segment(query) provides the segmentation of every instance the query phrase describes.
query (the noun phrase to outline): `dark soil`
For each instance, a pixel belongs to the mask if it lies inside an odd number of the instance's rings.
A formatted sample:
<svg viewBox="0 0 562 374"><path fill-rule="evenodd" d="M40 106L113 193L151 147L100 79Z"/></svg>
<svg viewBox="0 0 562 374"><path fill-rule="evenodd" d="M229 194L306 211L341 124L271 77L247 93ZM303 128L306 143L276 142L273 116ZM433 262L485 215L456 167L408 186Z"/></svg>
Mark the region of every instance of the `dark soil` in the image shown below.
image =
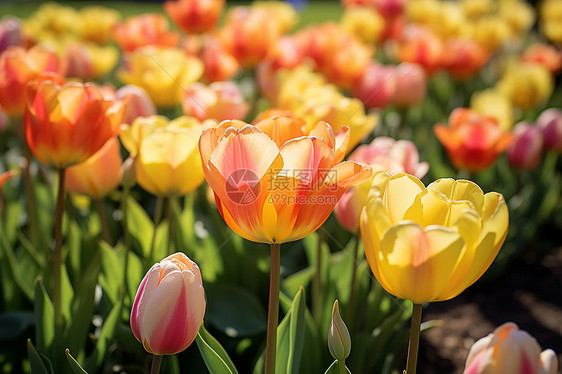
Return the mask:
<svg viewBox="0 0 562 374"><path fill-rule="evenodd" d="M509 270L496 279L477 283L452 300L430 304L423 312L423 321L441 320L443 324L423 333L420 346L418 374L462 374L469 349L474 342L492 332L497 326L509 321L515 322L521 330L525 330L535 337L542 349L551 348L558 354L559 366L562 361L562 247L552 251L540 260L529 259L510 264Z"/></svg>

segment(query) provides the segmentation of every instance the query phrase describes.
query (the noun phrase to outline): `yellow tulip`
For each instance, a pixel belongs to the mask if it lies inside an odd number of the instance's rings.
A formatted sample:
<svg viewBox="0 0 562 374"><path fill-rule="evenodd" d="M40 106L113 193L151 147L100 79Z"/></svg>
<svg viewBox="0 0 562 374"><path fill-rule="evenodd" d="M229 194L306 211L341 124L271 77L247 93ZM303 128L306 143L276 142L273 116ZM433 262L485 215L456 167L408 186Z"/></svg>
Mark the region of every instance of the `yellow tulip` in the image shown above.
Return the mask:
<svg viewBox="0 0 562 374"><path fill-rule="evenodd" d="M156 49L151 47L137 48L130 56L130 61L126 68L119 71L118 74L119 79L126 84L133 84L141 87L145 89L157 107L174 107L180 103L183 91L182 88L196 81L202 76L204 67L201 61L196 57L187 55L182 50L175 48L164 48Z"/></svg>
<svg viewBox="0 0 562 374"><path fill-rule="evenodd" d="M369 200L361 215L361 234L364 242L366 256L375 277L386 290L397 297L410 300L416 304L427 302L448 300L458 295L482 276L496 256L506 237L508 226L508 208L501 194L494 192L484 194L476 184L466 180L440 179L426 187L416 177L403 173L392 174L386 172L377 174L373 182Z"/></svg>
<svg viewBox="0 0 562 374"><path fill-rule="evenodd" d="M368 7L350 7L344 9L341 20L341 25L343 29L363 42L363 43L370 44L376 43L379 39L385 25L385 20L377 11Z"/></svg>
<svg viewBox="0 0 562 374"><path fill-rule="evenodd" d="M180 196L193 191L203 182L204 178L198 150L198 139L203 130L210 127L216 126L216 122L212 120L201 122L192 117L183 116L170 121L162 116L138 117L131 126L125 125L120 135L120 139L129 152L131 157L135 159L135 168L137 181L141 187L153 194L160 196Z"/></svg>
<svg viewBox="0 0 562 374"><path fill-rule="evenodd" d="M513 108L509 99L496 90L492 89L487 89L482 91L476 92L471 96L470 107L483 116L488 116L496 118L501 127L505 131L509 131L513 125L514 121L513 116Z"/></svg>
<svg viewBox="0 0 562 374"><path fill-rule="evenodd" d="M542 65L535 64L513 63L507 69L498 83L497 87L500 92L508 97L512 104L522 109L527 109L535 107L547 101L550 97L554 88L554 79L550 72Z"/></svg>

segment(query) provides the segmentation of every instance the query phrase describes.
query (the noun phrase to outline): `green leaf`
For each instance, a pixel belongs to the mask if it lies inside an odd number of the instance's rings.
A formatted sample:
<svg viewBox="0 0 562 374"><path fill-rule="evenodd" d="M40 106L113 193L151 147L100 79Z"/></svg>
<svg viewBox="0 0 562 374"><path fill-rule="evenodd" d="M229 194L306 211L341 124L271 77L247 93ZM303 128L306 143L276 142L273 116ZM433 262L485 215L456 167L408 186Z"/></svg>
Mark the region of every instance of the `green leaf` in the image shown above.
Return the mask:
<svg viewBox="0 0 562 374"><path fill-rule="evenodd" d="M70 353L68 347L65 351L66 356L69 363L72 369L75 374L87 374L87 373L74 358Z"/></svg>
<svg viewBox="0 0 562 374"><path fill-rule="evenodd" d="M52 302L48 295L43 283L42 278L38 278L36 281L35 294L35 300L34 304L37 342L39 349L44 352L50 352L54 339L55 332L54 313L54 307Z"/></svg>
<svg viewBox="0 0 562 374"><path fill-rule="evenodd" d="M53 373L53 369L51 364L49 360L43 355L38 352L32 343L30 338L27 342L28 357L32 374L49 374ZM45 364L45 359L49 365L50 371Z"/></svg>
<svg viewBox="0 0 562 374"><path fill-rule="evenodd" d="M118 254L119 250L117 246L115 249L105 242L101 240L100 244L102 273L99 280L103 290L113 304L117 301L120 283L120 279L122 278L124 263L122 259Z"/></svg>
<svg viewBox="0 0 562 374"><path fill-rule="evenodd" d="M102 327L101 332L96 343L94 351L88 358L85 365L89 372L93 372L97 370L103 362L106 352L107 354L109 343L114 337L117 325L118 325L122 307L122 299L116 303L105 320Z"/></svg>
<svg viewBox="0 0 562 374"><path fill-rule="evenodd" d="M19 287L24 294L29 300L33 300L33 289L25 281L21 275L17 260L12 247L3 231L2 225L0 225L0 249L2 249L8 261L10 271L14 281Z"/></svg>
<svg viewBox="0 0 562 374"><path fill-rule="evenodd" d="M255 335L266 331L267 325L267 315L262 305L255 295L239 287L229 284L206 284L205 291L207 295L207 306L206 317L207 321L220 331L231 337L242 337Z"/></svg>
<svg viewBox="0 0 562 374"><path fill-rule="evenodd" d="M133 197L129 196L127 202L128 221L127 223L130 235L138 242L144 258L148 258L149 255L151 242L154 229L153 223L149 216L144 209Z"/></svg>
<svg viewBox="0 0 562 374"><path fill-rule="evenodd" d="M63 263L60 269L61 273L61 310L65 323L69 323L72 318L72 314L71 312L72 306L72 302L74 298L74 291L65 265Z"/></svg>
<svg viewBox="0 0 562 374"><path fill-rule="evenodd" d="M342 368L340 368L338 360L335 360L325 372L324 374L340 374L347 373L351 374L350 370L345 366L345 363L343 366L343 371L342 373Z"/></svg>
<svg viewBox="0 0 562 374"><path fill-rule="evenodd" d="M238 372L227 353L217 340L201 325L199 332L196 338L196 344L208 370L211 373L237 374Z"/></svg>
<svg viewBox="0 0 562 374"><path fill-rule="evenodd" d="M0 315L0 340L13 340L17 338L30 326L34 324L34 313L31 311L16 311L12 312L7 312Z"/></svg>
<svg viewBox="0 0 562 374"><path fill-rule="evenodd" d="M300 365L303 349L305 326L305 318L306 302L304 296L304 288L301 288L294 297L291 308L278 327L277 336L276 369L276 373L282 373L293 374L299 372Z"/></svg>

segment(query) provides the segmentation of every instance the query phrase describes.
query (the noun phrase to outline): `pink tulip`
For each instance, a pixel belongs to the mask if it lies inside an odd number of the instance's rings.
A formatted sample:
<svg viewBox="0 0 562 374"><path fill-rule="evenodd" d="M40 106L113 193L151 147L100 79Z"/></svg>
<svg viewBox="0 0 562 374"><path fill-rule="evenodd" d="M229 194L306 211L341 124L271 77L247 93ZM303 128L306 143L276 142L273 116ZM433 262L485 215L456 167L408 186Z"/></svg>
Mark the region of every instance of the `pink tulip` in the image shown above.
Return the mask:
<svg viewBox="0 0 562 374"><path fill-rule="evenodd" d="M157 355L178 353L184 350L193 342L202 324L205 311L205 299L199 267L184 254L178 252L153 265L142 281L137 292L131 312L130 323L133 334L143 345L148 352Z"/></svg>
<svg viewBox="0 0 562 374"><path fill-rule="evenodd" d="M474 343L469 352L465 367L464 374L482 374L486 373L495 374L554 374L558 373L558 365L556 356L553 351L549 349L542 352L540 347L536 340L527 332L519 329L515 323L511 322L507 322L495 329L494 332Z"/></svg>
<svg viewBox="0 0 562 374"><path fill-rule="evenodd" d="M394 67L380 65L376 63L370 63L365 70L354 87L352 93L353 96L360 99L368 109L377 107L378 108L382 108L390 104L391 101L395 95L397 83L395 79L393 79Z"/></svg>
<svg viewBox="0 0 562 374"><path fill-rule="evenodd" d="M426 97L427 79L425 71L419 64L405 62L397 66L392 77L396 85L394 95L392 99L393 104L399 107L406 107L415 105L422 101Z"/></svg>
<svg viewBox="0 0 562 374"><path fill-rule="evenodd" d="M513 141L507 150L507 158L510 165L516 169L529 170L536 168L540 164L543 147L543 141L541 129L526 122L520 122L515 127L513 131L514 139Z"/></svg>
<svg viewBox="0 0 562 374"><path fill-rule="evenodd" d="M157 112L155 105L151 100L147 92L141 87L133 85L125 85L117 90L115 94L117 100L126 100L127 106L123 120L123 123L132 124L135 118L140 117L149 117L156 114Z"/></svg>
<svg viewBox="0 0 562 374"><path fill-rule="evenodd" d="M349 160L371 165L375 171L405 172L421 179L427 173L429 166L427 162L419 162L419 156L416 146L411 141L403 140L396 141L388 137L377 137L370 144L359 146L348 158ZM352 187L343 194L334 211L337 219L341 226L352 232L357 232L359 229L359 219L362 209L367 203L371 182L370 180L357 186Z"/></svg>
<svg viewBox="0 0 562 374"><path fill-rule="evenodd" d="M562 111L555 108L550 108L542 112L537 119L536 124L542 131L544 143L544 147L560 153L562 150Z"/></svg>
<svg viewBox="0 0 562 374"><path fill-rule="evenodd" d="M196 118L202 121L208 119L214 119L218 122L225 120L244 119L249 110L249 106L245 101L238 87L235 83L228 81L222 82L214 82L207 86L200 83L195 83L188 87L184 95L182 103L182 107L185 114Z"/></svg>

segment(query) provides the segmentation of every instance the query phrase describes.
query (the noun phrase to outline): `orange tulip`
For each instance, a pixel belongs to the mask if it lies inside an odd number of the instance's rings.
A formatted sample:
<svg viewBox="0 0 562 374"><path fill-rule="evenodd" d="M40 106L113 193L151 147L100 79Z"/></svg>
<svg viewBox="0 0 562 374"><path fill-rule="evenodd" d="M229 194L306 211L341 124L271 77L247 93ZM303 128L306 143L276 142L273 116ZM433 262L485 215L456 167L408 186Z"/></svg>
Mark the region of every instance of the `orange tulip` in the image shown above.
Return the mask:
<svg viewBox="0 0 562 374"><path fill-rule="evenodd" d="M504 131L494 117L483 116L475 112L471 109L463 108L457 108L450 114L449 121L450 126L439 124L434 126L434 133L444 146L451 161L457 169L466 169L470 171L477 172L481 171L492 165L501 152L502 152L508 147L512 140L512 135Z"/></svg>
<svg viewBox="0 0 562 374"><path fill-rule="evenodd" d="M400 61L407 62L417 63L424 67L429 76L437 70L441 68L443 62L442 59L444 48L443 43L439 37L430 29L422 26L412 24L407 26L402 30L402 34L398 42L398 56Z"/></svg>
<svg viewBox="0 0 562 374"><path fill-rule="evenodd" d="M369 178L371 174L370 167L350 161L339 163L343 158L349 137L349 132L345 131L343 138L335 136L331 127L325 123L320 123L308 136L289 140L279 147L271 138L256 127L239 121L224 121L216 128L205 130L199 139L199 148L206 180L214 191L218 209L226 222L234 231L246 239L258 242L278 244L301 239L320 227L328 217L340 197L348 188Z"/></svg>
<svg viewBox="0 0 562 374"><path fill-rule="evenodd" d="M65 187L68 192L82 194L95 198L101 198L119 186L120 182L120 172L122 161L120 144L116 136L107 141L103 147L91 157L79 164L69 167L66 172Z"/></svg>
<svg viewBox="0 0 562 374"><path fill-rule="evenodd" d="M113 27L113 37L122 50L127 52L131 52L140 47L149 46L174 47L178 45L180 36L177 32L169 30L168 21L163 15L154 13L149 13L136 16L130 17L124 22Z"/></svg>
<svg viewBox="0 0 562 374"><path fill-rule="evenodd" d="M444 60L444 69L448 71L456 79L466 80L476 75L487 62L489 58L489 53L477 43L471 39L455 38L449 38L445 44L444 49L446 51L443 55Z"/></svg>
<svg viewBox="0 0 562 374"><path fill-rule="evenodd" d="M188 33L198 33L210 31L216 26L221 12L225 4L225 0L179 0L177 1L165 1L163 5L165 11L172 20L184 31Z"/></svg>
<svg viewBox="0 0 562 374"><path fill-rule="evenodd" d="M26 102L26 89L27 83L40 77L49 78L53 74L58 74L63 70L55 52L40 46L35 46L28 50L18 46L9 48L0 55L0 105L7 114L13 116L22 116L24 111Z"/></svg>
<svg viewBox="0 0 562 374"><path fill-rule="evenodd" d="M24 116L24 127L28 144L35 156L42 162L53 167L62 168L85 161L99 150L105 142L116 134L126 102L120 101L114 105L109 101L104 100L98 89L90 83L82 84L71 83L61 86L49 81L29 83L27 98L27 107Z"/></svg>

